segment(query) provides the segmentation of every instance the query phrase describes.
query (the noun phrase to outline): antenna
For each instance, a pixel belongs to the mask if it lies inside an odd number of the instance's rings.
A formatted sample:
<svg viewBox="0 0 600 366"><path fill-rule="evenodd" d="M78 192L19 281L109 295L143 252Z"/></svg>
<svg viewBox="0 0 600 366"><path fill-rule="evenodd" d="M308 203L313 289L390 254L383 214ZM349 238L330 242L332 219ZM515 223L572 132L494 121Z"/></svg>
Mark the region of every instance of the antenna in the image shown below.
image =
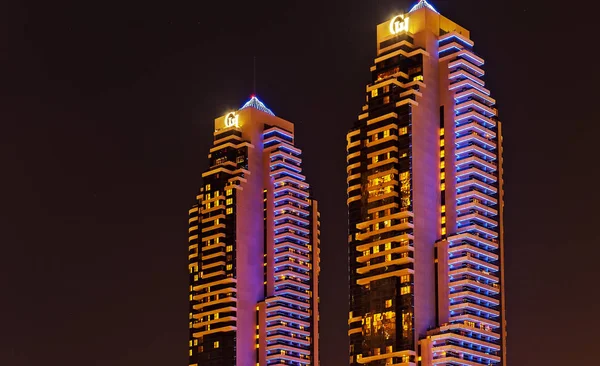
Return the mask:
<svg viewBox="0 0 600 366"><path fill-rule="evenodd" d="M253 96L257 95L256 94L256 56L254 56L253 59Z"/></svg>

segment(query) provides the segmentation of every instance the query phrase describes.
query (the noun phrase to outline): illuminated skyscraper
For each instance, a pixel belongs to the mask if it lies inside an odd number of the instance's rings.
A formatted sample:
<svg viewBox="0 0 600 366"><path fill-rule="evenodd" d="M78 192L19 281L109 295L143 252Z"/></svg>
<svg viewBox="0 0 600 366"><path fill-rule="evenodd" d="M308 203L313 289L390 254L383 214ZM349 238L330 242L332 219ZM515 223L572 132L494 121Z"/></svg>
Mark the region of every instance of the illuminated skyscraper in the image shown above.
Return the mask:
<svg viewBox="0 0 600 366"><path fill-rule="evenodd" d="M366 88L366 101L358 120L347 135L347 166L348 178L350 311L349 315L350 365L506 365L506 345L503 258L503 199L501 126L493 100L483 80L483 59L474 53L469 31L441 15L428 3L422 0L407 13L398 15L377 26L377 56L371 69L372 81Z"/></svg>
<svg viewBox="0 0 600 366"><path fill-rule="evenodd" d="M189 342L189 364L194 366L319 365L318 336L319 215L317 201L311 198L310 188L302 172L301 150L295 146L294 125L274 115L263 103L253 96L240 110L229 113L215 120L214 142L209 154L210 168L202 174L203 184L194 206L189 210L189 271L190 275Z"/></svg>

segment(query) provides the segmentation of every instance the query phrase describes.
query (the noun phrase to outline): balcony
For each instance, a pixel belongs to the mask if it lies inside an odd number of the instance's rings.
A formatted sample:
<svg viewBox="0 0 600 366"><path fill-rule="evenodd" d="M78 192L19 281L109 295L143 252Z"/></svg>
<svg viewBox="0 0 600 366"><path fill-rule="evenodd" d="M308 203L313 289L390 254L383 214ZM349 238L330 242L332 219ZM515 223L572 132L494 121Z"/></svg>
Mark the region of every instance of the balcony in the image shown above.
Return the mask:
<svg viewBox="0 0 600 366"><path fill-rule="evenodd" d="M458 278L464 276L470 276L476 278L480 278L484 279L489 282L497 283L500 281L498 277L492 275L488 272L482 270L469 267L463 267L458 269L450 270L448 275L452 278Z"/></svg>
<svg viewBox="0 0 600 366"><path fill-rule="evenodd" d="M491 239L495 239L500 235L495 231L491 230L475 223L471 223L470 225L458 227L456 232L459 234L466 232L472 233L479 236L483 236L484 238L489 240Z"/></svg>
<svg viewBox="0 0 600 366"><path fill-rule="evenodd" d="M461 215L469 212L476 211L481 213L485 215L498 216L498 211L482 203L476 199L470 199L472 200L459 204L457 207L457 212Z"/></svg>
<svg viewBox="0 0 600 366"><path fill-rule="evenodd" d="M469 122L456 127L455 131L457 135L459 134L463 134L467 132L474 131L478 132L481 135L489 139L492 138L492 139L496 138L496 133L488 128L484 126L482 126L479 122L475 121Z"/></svg>
<svg viewBox="0 0 600 366"><path fill-rule="evenodd" d="M448 250L449 253L452 254L464 252L469 252L475 255L484 256L488 258L492 261L496 261L500 258L498 255L491 252L469 244L465 243L464 244L450 247Z"/></svg>
<svg viewBox="0 0 600 366"><path fill-rule="evenodd" d="M491 97L487 94L481 92L475 89L469 89L469 90L458 92L454 95L454 98L457 103L462 103L468 100L473 100L471 99L476 98L484 104L490 107L496 104L495 99Z"/></svg>
<svg viewBox="0 0 600 366"><path fill-rule="evenodd" d="M450 259L449 262L450 266L450 270L461 267L464 264L469 263L476 266L484 268L488 271L496 272L500 271L498 266L482 260L476 258L470 255L465 255L467 256L462 256Z"/></svg>
<svg viewBox="0 0 600 366"><path fill-rule="evenodd" d="M487 314L491 316L498 317L500 316L500 312L494 309L480 305L469 302L462 302L454 305L450 305L450 312L457 312L465 310L476 311L481 312Z"/></svg>
<svg viewBox="0 0 600 366"><path fill-rule="evenodd" d="M462 170L456 172L456 177L462 181L474 177L478 177L487 183L489 181L493 183L497 182L498 178L494 175L486 172L476 167L473 167L468 169Z"/></svg>
<svg viewBox="0 0 600 366"><path fill-rule="evenodd" d="M486 128L491 128L496 127L497 123L494 119L487 117L480 113L476 111L472 111L462 114L461 114L455 117L455 121L457 124L465 119L476 119L483 123Z"/></svg>
<svg viewBox="0 0 600 366"><path fill-rule="evenodd" d="M473 109L477 110L481 114L487 117L495 117L497 114L497 109L489 106L469 96L460 102L457 103L454 108L456 113L461 114Z"/></svg>
<svg viewBox="0 0 600 366"><path fill-rule="evenodd" d="M471 155L475 155L479 156L488 161L493 161L497 160L497 156L495 153L488 150L480 147L474 144L471 144L457 149L455 153L457 159L461 159L467 156Z"/></svg>
<svg viewBox="0 0 600 366"><path fill-rule="evenodd" d="M463 280L456 281L454 282L450 282L449 287L452 289L457 288L468 287L480 289L484 291L487 291L493 295L500 294L500 289L499 287L487 285L480 282L468 279Z"/></svg>
<svg viewBox="0 0 600 366"><path fill-rule="evenodd" d="M457 146L457 150L461 149L466 146L473 144L475 144L486 150L498 148L496 142L490 140L474 132L471 133L471 134L460 137L455 140Z"/></svg>
<svg viewBox="0 0 600 366"><path fill-rule="evenodd" d="M479 156L471 155L456 161L456 166L457 170L461 171L470 167L477 167L481 170L491 174L497 170L497 165L493 162L487 161L478 157Z"/></svg>
<svg viewBox="0 0 600 366"><path fill-rule="evenodd" d="M484 294L478 293L473 291L465 290L464 291L456 292L449 295L450 300L460 301L461 299L468 298L487 303L493 306L498 306L500 301Z"/></svg>
<svg viewBox="0 0 600 366"><path fill-rule="evenodd" d="M497 188L489 184L483 182L477 179L473 179L465 180L457 183L456 188L458 191L462 191L476 187L483 191L484 193L492 195L497 193Z"/></svg>

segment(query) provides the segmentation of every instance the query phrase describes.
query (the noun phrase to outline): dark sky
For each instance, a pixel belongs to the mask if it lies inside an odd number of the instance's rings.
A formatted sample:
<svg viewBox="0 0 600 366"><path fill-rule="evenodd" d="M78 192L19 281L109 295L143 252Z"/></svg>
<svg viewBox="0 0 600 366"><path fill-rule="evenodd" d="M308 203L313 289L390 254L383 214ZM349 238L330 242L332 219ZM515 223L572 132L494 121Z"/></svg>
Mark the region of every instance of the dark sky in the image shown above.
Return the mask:
<svg viewBox="0 0 600 366"><path fill-rule="evenodd" d="M278 115L296 123L297 143L304 151L304 168L322 209L322 365L347 365L346 324L347 316L345 134L359 113L375 50L375 26L413 3L404 0L288 1L147 1L7 1L0 3L0 129L0 248L0 364L8 366L105 366L187 366L187 210L197 192L211 142L213 119L244 103L252 91L252 57L257 56L257 94ZM431 0L441 13L471 30L477 53L486 59L487 81L498 104L505 131L506 223L509 365L590 365L598 347L600 324L596 291L600 272L599 196L597 179L600 120L593 111L598 108L597 21L583 1L564 2L560 8L547 1Z"/></svg>

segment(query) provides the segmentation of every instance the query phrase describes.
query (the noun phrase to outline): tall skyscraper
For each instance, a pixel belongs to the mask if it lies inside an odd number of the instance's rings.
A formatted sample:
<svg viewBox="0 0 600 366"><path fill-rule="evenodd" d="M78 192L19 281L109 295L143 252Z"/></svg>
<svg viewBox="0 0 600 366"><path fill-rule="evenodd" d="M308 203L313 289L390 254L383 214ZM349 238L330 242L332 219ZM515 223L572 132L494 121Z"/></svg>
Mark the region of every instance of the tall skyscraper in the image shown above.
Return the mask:
<svg viewBox="0 0 600 366"><path fill-rule="evenodd" d="M347 169L348 177L350 311L349 315L350 365L506 365L506 343L503 266L503 199L501 126L495 103L484 83L484 60L474 53L469 31L441 15L428 2L422 0L405 14L399 14L377 26L377 55L371 68L372 81L366 88L366 102L356 123L347 135Z"/></svg>
<svg viewBox="0 0 600 366"><path fill-rule="evenodd" d="M210 168L202 174L203 184L196 202L189 212L189 271L190 275L189 316L189 365L194 366L319 365L318 337L319 215L317 201L311 198L310 188L302 172L301 150L295 146L294 125L274 115L260 100L253 96L240 110L229 113L215 120L214 143L209 154Z"/></svg>

